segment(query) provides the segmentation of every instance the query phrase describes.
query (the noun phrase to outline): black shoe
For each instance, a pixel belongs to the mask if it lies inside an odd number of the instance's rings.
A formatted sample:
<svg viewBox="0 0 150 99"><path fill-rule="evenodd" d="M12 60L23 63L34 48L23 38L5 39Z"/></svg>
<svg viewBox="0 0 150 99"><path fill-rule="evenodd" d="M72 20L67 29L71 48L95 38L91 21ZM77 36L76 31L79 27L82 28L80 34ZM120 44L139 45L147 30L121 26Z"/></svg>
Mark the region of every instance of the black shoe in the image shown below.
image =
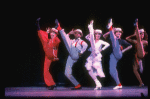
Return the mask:
<svg viewBox="0 0 150 99"><path fill-rule="evenodd" d="M38 18L36 21L35 25L37 26L37 30L40 30L40 27L39 22L41 18Z"/></svg>
<svg viewBox="0 0 150 99"><path fill-rule="evenodd" d="M51 85L53 86L48 86L47 89L49 90L53 90L55 86L56 88L56 85Z"/></svg>
<svg viewBox="0 0 150 99"><path fill-rule="evenodd" d="M58 24L59 24L58 19L55 19L55 27L57 30Z"/></svg>

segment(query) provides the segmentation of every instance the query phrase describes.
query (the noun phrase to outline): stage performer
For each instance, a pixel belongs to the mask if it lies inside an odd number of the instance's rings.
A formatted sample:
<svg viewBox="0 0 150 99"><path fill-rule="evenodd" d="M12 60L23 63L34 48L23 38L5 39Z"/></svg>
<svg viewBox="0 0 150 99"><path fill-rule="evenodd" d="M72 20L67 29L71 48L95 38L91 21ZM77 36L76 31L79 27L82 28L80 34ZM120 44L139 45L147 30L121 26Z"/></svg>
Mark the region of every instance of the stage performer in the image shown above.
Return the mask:
<svg viewBox="0 0 150 99"><path fill-rule="evenodd" d="M97 78L97 76L101 77L105 77L105 74L104 74L101 61L102 61L101 57L102 58L101 50L102 51L109 47L110 44L102 40L100 40L100 38L102 34L102 30L98 29L94 30L93 27L93 21L94 23L93 19L88 26L90 34L88 34L85 38L90 41L91 47L89 49L91 52L90 56L87 58L87 62L86 62L85 66L88 71L90 76L91 76L94 81L96 85L96 88L93 89L96 90L101 89L102 86L100 82ZM103 44L104 46L102 49ZM96 72L93 71L97 70L96 71Z"/></svg>
<svg viewBox="0 0 150 99"><path fill-rule="evenodd" d="M45 54L44 69L44 78L45 84L46 84L48 89L51 90L55 89L53 88L56 87L56 83L55 83L51 74L49 70L52 62L57 61L60 59L57 56L58 48L60 41L58 37L57 38L58 32L58 30L54 28L49 28L48 26L47 31L44 31L40 29L39 21L40 19L39 17L37 20L38 31L38 35L42 44Z"/></svg>
<svg viewBox="0 0 150 99"><path fill-rule="evenodd" d="M131 49L132 47L133 46L126 41L121 39L121 36L123 32L121 28L114 28L112 27L113 23L112 24L112 19L110 19L108 25L107 24L107 29L110 29L108 30L110 31L103 35L104 38L108 36L108 34L110 34L110 39L112 43L112 49L113 51L110 56L109 67L110 74L115 81L117 85L118 86L116 86L112 89L118 89L122 88L122 84L121 84L118 76L117 67L116 69L118 61L122 58L122 53L126 51L127 49ZM125 47L126 49L123 51L123 50Z"/></svg>
<svg viewBox="0 0 150 99"><path fill-rule="evenodd" d="M140 84L139 87L145 86L144 85L144 84L142 80L138 71L139 68L141 74L143 72L143 68L142 59L144 58L145 54L148 54L148 52L145 52L144 48L147 46L148 46L148 36L145 30L144 32L144 29L140 29L139 31L138 24L138 19L136 19L135 26L135 33L133 35L126 37L126 40L134 44L135 44L135 53L136 51L135 55L133 67L133 71ZM136 37L136 41L135 39L132 39L132 37Z"/></svg>
<svg viewBox="0 0 150 99"><path fill-rule="evenodd" d="M60 24L57 19L55 21L57 30L59 31L62 38L69 54L66 65L65 70L65 76L73 83L75 87L71 89L73 90L80 89L82 88L78 81L76 80L72 74L72 67L75 62L77 62L77 61L82 54L84 53L88 46L86 42L81 39L81 38L83 35L82 30L79 29L73 30L67 34L65 33L64 28L63 30L60 26ZM70 33L71 34L74 34L75 39L73 39L73 40L69 38Z"/></svg>

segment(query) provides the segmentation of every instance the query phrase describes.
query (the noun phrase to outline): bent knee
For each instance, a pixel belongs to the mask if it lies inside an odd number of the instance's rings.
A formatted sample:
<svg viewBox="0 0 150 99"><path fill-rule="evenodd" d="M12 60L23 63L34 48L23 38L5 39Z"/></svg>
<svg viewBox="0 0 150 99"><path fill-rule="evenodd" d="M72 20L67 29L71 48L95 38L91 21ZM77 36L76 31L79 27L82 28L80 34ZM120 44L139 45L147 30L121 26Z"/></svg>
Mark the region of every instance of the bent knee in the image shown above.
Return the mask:
<svg viewBox="0 0 150 99"><path fill-rule="evenodd" d="M145 53L141 54L138 54L138 58L142 59L143 57L144 59Z"/></svg>
<svg viewBox="0 0 150 99"><path fill-rule="evenodd" d="M86 63L85 66L88 71L91 70L92 66L91 68L92 64L88 63Z"/></svg>
<svg viewBox="0 0 150 99"><path fill-rule="evenodd" d="M138 70L135 66L133 69L134 74L135 73L139 71Z"/></svg>
<svg viewBox="0 0 150 99"><path fill-rule="evenodd" d="M65 76L68 77L70 77L71 73L67 72L65 72Z"/></svg>
<svg viewBox="0 0 150 99"><path fill-rule="evenodd" d="M93 65L94 68L99 69L97 68L102 68L101 64L99 63L101 62L95 62Z"/></svg>

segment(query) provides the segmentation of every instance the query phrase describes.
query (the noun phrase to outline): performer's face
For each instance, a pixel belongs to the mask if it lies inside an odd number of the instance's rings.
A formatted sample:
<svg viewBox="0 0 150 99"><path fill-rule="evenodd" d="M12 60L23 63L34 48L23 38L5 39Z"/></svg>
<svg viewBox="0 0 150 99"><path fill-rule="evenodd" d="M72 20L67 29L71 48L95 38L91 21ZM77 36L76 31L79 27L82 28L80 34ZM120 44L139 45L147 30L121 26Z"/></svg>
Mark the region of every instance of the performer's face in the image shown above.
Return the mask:
<svg viewBox="0 0 150 99"><path fill-rule="evenodd" d="M120 31L116 31L115 34L117 38L121 38L122 33Z"/></svg>
<svg viewBox="0 0 150 99"><path fill-rule="evenodd" d="M140 34L142 40L144 37L144 32L142 32Z"/></svg>
<svg viewBox="0 0 150 99"><path fill-rule="evenodd" d="M98 40L100 39L101 35L100 33L95 33L95 39Z"/></svg>
<svg viewBox="0 0 150 99"><path fill-rule="evenodd" d="M74 33L75 39L82 37L81 36L80 32L76 32Z"/></svg>
<svg viewBox="0 0 150 99"><path fill-rule="evenodd" d="M52 39L55 37L56 37L56 33L52 32L51 31L50 35Z"/></svg>

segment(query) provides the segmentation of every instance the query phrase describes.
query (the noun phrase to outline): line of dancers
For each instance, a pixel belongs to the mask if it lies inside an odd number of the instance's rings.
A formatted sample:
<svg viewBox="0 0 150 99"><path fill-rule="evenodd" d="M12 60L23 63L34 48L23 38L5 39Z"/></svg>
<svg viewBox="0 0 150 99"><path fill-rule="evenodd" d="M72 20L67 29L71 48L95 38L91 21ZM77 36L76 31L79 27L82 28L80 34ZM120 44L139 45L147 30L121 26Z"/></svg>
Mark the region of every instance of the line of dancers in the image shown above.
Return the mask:
<svg viewBox="0 0 150 99"><path fill-rule="evenodd" d="M148 36L145 30L143 29L139 29L138 26L138 19L135 20L135 25L134 23L135 28L135 32L133 35L126 37L126 40L121 39L121 36L123 32L121 28L117 28L113 27L113 23L111 18L108 22L107 28L109 31L103 35L102 30L100 29L94 29L93 26L94 20L91 20L90 24L88 24L89 34L84 37L88 40L89 40L91 47L87 50L92 52L86 60L85 67L87 70L89 74L95 83L96 87L95 86L94 90L98 90L102 88L102 84L100 82L97 78L97 76L102 77L100 78L105 77L102 66L102 54L101 52L106 49L110 46L110 44L100 39L102 35L106 40L110 34L110 38L112 45L112 52L110 55L109 66L109 70L110 74L115 81L117 85L112 89L120 89L122 88L122 84L120 82L117 69L116 69L118 61L122 58L123 54L123 53L132 48L132 45L129 43L132 43L136 45L135 47L136 51L135 56L133 67L133 71L138 80L140 84L140 87L144 86L144 83L143 83L139 73L138 68L142 74L143 70L142 60L147 53L149 52L145 52L144 48L149 45L148 44ZM73 30L73 28L67 35L65 32L62 28L58 20L56 18L55 23L56 24L55 28L51 28L49 27L44 31L40 29L40 23L39 25L40 18L38 18L37 21L36 26L37 24L38 35L42 44L45 53L44 70L44 80L46 85L49 90L53 90L56 85L50 72L49 71L50 66L53 61L59 61L59 59L57 55L59 44L61 42L59 38L57 37L58 33L60 34L62 39L69 54L67 60L65 68L65 76L69 79L71 83L73 83L75 87L71 89L74 90L81 89L82 87L81 85L75 78L72 74L72 68L73 64L77 62L79 58L86 50L88 46L88 45L85 41L80 38L84 36L81 29L77 29ZM68 35L73 34L75 38L71 39ZM136 40L132 39L132 37L136 37Z"/></svg>

